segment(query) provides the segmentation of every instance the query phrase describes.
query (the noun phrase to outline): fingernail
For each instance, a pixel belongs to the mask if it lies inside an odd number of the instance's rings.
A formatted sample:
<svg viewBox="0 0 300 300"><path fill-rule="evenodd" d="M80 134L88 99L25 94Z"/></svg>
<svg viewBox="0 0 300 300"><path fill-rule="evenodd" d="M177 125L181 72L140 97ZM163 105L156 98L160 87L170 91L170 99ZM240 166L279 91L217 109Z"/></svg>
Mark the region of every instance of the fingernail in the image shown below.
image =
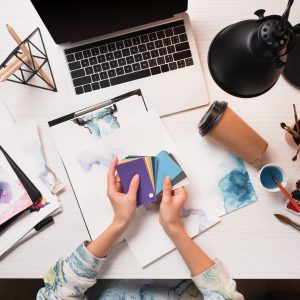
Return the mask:
<svg viewBox="0 0 300 300"><path fill-rule="evenodd" d="M169 184L171 180L170 177L171 176L166 176L165 178L165 182Z"/></svg>
<svg viewBox="0 0 300 300"><path fill-rule="evenodd" d="M135 174L137 175L134 175L133 179L134 181L138 181L139 179L139 174Z"/></svg>

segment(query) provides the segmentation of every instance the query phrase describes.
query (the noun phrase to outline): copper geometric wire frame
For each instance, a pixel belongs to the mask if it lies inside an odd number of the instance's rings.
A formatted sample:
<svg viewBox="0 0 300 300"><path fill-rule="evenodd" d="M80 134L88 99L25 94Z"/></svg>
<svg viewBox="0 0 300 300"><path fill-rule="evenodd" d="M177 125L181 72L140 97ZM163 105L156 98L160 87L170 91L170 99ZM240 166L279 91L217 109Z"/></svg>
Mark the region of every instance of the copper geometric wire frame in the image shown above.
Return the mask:
<svg viewBox="0 0 300 300"><path fill-rule="evenodd" d="M41 33L40 29L36 28L27 38L23 40L22 44L24 44L28 49L30 53L30 60L31 64L29 64L20 57L23 52L20 48L20 45L17 46L5 60L0 66L0 69L6 67L6 65L10 60L14 56L22 62L28 69L24 69L22 66L18 71L20 71L21 76L14 74L12 75L15 79L10 78L6 80L9 81L31 86L39 88L56 92L57 90L56 84L54 78L44 43ZM44 65L48 65L48 66L53 84L53 86L48 83L41 75L40 77L39 71ZM33 84L29 82L34 76L37 76L46 83L47 87L40 86ZM36 34L40 35L39 36L43 49L38 48L30 39ZM33 62L33 57L42 61L38 69ZM38 51L40 55L34 55L32 52L32 47ZM26 79L25 73L30 74Z"/></svg>

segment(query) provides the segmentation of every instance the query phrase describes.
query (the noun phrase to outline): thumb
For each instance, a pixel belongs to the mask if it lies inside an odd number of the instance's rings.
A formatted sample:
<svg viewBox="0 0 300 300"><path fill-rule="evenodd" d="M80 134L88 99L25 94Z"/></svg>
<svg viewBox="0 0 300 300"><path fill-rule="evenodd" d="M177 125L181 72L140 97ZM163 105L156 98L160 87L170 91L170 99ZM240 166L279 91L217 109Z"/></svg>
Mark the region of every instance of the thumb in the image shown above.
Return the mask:
<svg viewBox="0 0 300 300"><path fill-rule="evenodd" d="M130 198L135 199L137 194L138 189L139 187L140 177L137 173L132 179L130 183L128 192L127 194Z"/></svg>
<svg viewBox="0 0 300 300"><path fill-rule="evenodd" d="M169 176L168 176L164 179L163 184L163 194L162 201L166 201L171 199L172 195L172 184L171 180Z"/></svg>

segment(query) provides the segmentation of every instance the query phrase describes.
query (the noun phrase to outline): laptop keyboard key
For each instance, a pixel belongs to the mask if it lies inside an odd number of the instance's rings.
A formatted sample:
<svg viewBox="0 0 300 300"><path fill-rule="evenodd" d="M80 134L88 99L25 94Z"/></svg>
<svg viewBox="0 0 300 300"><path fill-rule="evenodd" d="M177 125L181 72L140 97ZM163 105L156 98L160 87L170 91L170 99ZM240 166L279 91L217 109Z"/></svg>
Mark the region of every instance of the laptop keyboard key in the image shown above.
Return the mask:
<svg viewBox="0 0 300 300"><path fill-rule="evenodd" d="M110 81L112 86L123 83L139 79L147 77L151 75L151 74L149 69L145 69L140 71L131 73L121 76L113 78Z"/></svg>
<svg viewBox="0 0 300 300"><path fill-rule="evenodd" d="M145 44L142 44L138 46L139 52L143 52L147 51L147 48Z"/></svg>
<svg viewBox="0 0 300 300"><path fill-rule="evenodd" d="M94 71L92 67L89 67L85 68L85 71L87 75L89 75L94 73Z"/></svg>
<svg viewBox="0 0 300 300"><path fill-rule="evenodd" d="M150 67L154 67L158 65L157 64L156 59L150 59L149 61L149 65Z"/></svg>
<svg viewBox="0 0 300 300"><path fill-rule="evenodd" d="M93 56L96 56L100 54L99 49L98 48L95 48L91 49L91 52Z"/></svg>
<svg viewBox="0 0 300 300"><path fill-rule="evenodd" d="M179 38L180 42L184 42L187 41L187 35L186 34L183 34L179 35Z"/></svg>
<svg viewBox="0 0 300 300"><path fill-rule="evenodd" d="M84 50L83 53L84 58L88 58L92 56L90 50Z"/></svg>
<svg viewBox="0 0 300 300"><path fill-rule="evenodd" d="M168 46L167 48L168 54L174 53L176 51L174 46L172 45L173 46Z"/></svg>
<svg viewBox="0 0 300 300"><path fill-rule="evenodd" d="M115 43L111 43L113 44L110 44L107 46L109 51L112 52L116 50L116 47Z"/></svg>
<svg viewBox="0 0 300 300"><path fill-rule="evenodd" d="M79 61L75 61L77 62L73 62L69 64L69 67L70 71L77 70L75 69L80 69L81 67L81 65Z"/></svg>
<svg viewBox="0 0 300 300"><path fill-rule="evenodd" d="M144 52L142 55L144 60L147 60L151 58L150 52Z"/></svg>
<svg viewBox="0 0 300 300"><path fill-rule="evenodd" d="M82 52L79 52L75 53L75 56L76 60L80 60L83 59L83 55Z"/></svg>
<svg viewBox="0 0 300 300"><path fill-rule="evenodd" d="M161 39L165 38L165 33L162 29L162 31L157 32L157 36L160 40Z"/></svg>
<svg viewBox="0 0 300 300"><path fill-rule="evenodd" d="M98 62L101 63L105 62L106 60L105 61L105 56L103 55L99 55L98 57L97 55Z"/></svg>
<svg viewBox="0 0 300 300"><path fill-rule="evenodd" d="M171 45L171 41L170 38L165 38L163 41L164 46L168 46Z"/></svg>
<svg viewBox="0 0 300 300"><path fill-rule="evenodd" d="M100 79L100 78L98 74L93 74L91 77L93 82L101 80Z"/></svg>
<svg viewBox="0 0 300 300"><path fill-rule="evenodd" d="M103 80L107 79L108 77L108 75L106 71L102 72L98 75L100 75L100 79Z"/></svg>
<svg viewBox="0 0 300 300"><path fill-rule="evenodd" d="M132 65L133 71L139 71L141 68L139 63L136 63Z"/></svg>
<svg viewBox="0 0 300 300"><path fill-rule="evenodd" d="M89 84L87 84L83 86L84 92L86 93L92 91L91 85Z"/></svg>
<svg viewBox="0 0 300 300"><path fill-rule="evenodd" d="M147 61L144 61L139 64L141 64L141 68L144 69L149 68L149 65Z"/></svg>
<svg viewBox="0 0 300 300"><path fill-rule="evenodd" d="M134 61L134 57L132 56L128 56L130 57L126 57L126 60L127 64L132 64L136 61Z"/></svg>
<svg viewBox="0 0 300 300"><path fill-rule="evenodd" d="M105 55L107 61L110 61L114 59L114 54L110 52Z"/></svg>
<svg viewBox="0 0 300 300"><path fill-rule="evenodd" d="M111 79L111 77L115 77L117 75L115 69L110 70L108 71L108 75Z"/></svg>
<svg viewBox="0 0 300 300"><path fill-rule="evenodd" d="M105 45L103 45L99 47L99 50L101 54L104 54L108 52L107 46Z"/></svg>
<svg viewBox="0 0 300 300"><path fill-rule="evenodd" d="M118 60L118 62L119 66L123 66L126 65L126 61L125 58L122 58Z"/></svg>
<svg viewBox="0 0 300 300"><path fill-rule="evenodd" d="M132 42L131 39L128 39L124 41L125 48L126 46L127 48L132 46Z"/></svg>
<svg viewBox="0 0 300 300"><path fill-rule="evenodd" d="M105 88L109 87L110 85L110 84L109 80L103 80L105 81L100 81L100 85L102 89Z"/></svg>
<svg viewBox="0 0 300 300"><path fill-rule="evenodd" d="M176 62L173 62L169 64L169 69L172 70L176 70L177 69L177 65Z"/></svg>
<svg viewBox="0 0 300 300"><path fill-rule="evenodd" d="M117 75L119 76L124 74L124 68L122 67L118 68L116 70Z"/></svg>
<svg viewBox="0 0 300 300"><path fill-rule="evenodd" d="M118 63L117 60L114 60L110 62L110 66L113 70L113 68L117 68L118 67Z"/></svg>
<svg viewBox="0 0 300 300"><path fill-rule="evenodd" d="M173 36L173 32L172 28L168 28L170 29L166 29L165 32L166 36L168 37Z"/></svg>
<svg viewBox="0 0 300 300"><path fill-rule="evenodd" d="M163 43L162 40L159 40L155 41L155 47L158 48L159 48L163 47Z"/></svg>
<svg viewBox="0 0 300 300"><path fill-rule="evenodd" d="M175 48L177 52L182 51L189 49L189 43L187 42L183 42L185 43L180 43L175 45Z"/></svg>
<svg viewBox="0 0 300 300"><path fill-rule="evenodd" d="M133 45L139 45L141 42L139 37L133 37L132 39Z"/></svg>
<svg viewBox="0 0 300 300"><path fill-rule="evenodd" d="M119 49L118 51L115 51L114 54L114 58L117 59L122 58L122 53Z"/></svg>
<svg viewBox="0 0 300 300"><path fill-rule="evenodd" d="M99 90L100 89L100 85L99 82L96 82L92 83L92 89L95 90Z"/></svg>
<svg viewBox="0 0 300 300"><path fill-rule="evenodd" d="M128 65L124 67L125 73L129 73L132 72L132 67L129 65Z"/></svg>
<svg viewBox="0 0 300 300"><path fill-rule="evenodd" d="M172 44L176 44L179 43L179 39L178 36L172 36L171 39Z"/></svg>
<svg viewBox="0 0 300 300"><path fill-rule="evenodd" d="M185 66L185 61L183 60L179 60L181 61L177 61L177 64L178 68L184 68Z"/></svg>
<svg viewBox="0 0 300 300"><path fill-rule="evenodd" d="M183 26L178 26L173 28L174 34L178 35L184 33L185 33L185 27Z"/></svg>
<svg viewBox="0 0 300 300"><path fill-rule="evenodd" d="M157 57L157 62L160 66L161 65L166 63L164 57L160 57L158 59Z"/></svg>
<svg viewBox="0 0 300 300"><path fill-rule="evenodd" d="M116 42L116 48L119 50L124 48L125 46L124 47L124 42L122 41L118 41L120 42Z"/></svg>
<svg viewBox="0 0 300 300"><path fill-rule="evenodd" d="M110 69L110 66L108 62L104 63L101 65L104 72L105 71L107 70Z"/></svg>
<svg viewBox="0 0 300 300"><path fill-rule="evenodd" d="M171 55L166 55L165 58L166 62L169 63L173 62L173 56Z"/></svg>
<svg viewBox="0 0 300 300"><path fill-rule="evenodd" d="M160 56L168 55L167 54L167 49L165 48L160 48L159 51Z"/></svg>
<svg viewBox="0 0 300 300"><path fill-rule="evenodd" d="M131 55L137 54L138 52L138 48L135 46L134 46L130 48L130 51Z"/></svg>
<svg viewBox="0 0 300 300"><path fill-rule="evenodd" d="M97 58L96 57L92 57L88 59L90 60L89 61L90 65L94 65L98 63L97 60Z"/></svg>
<svg viewBox="0 0 300 300"><path fill-rule="evenodd" d="M146 35L142 35L141 38L141 42L144 43L148 43L149 42L149 38L147 34Z"/></svg>
<svg viewBox="0 0 300 300"><path fill-rule="evenodd" d="M99 63L98 65L94 65L93 68L95 73L98 73L102 71L101 65Z"/></svg>
<svg viewBox="0 0 300 300"><path fill-rule="evenodd" d="M143 58L141 54L137 54L134 56L135 62L139 62L143 60Z"/></svg>
<svg viewBox="0 0 300 300"><path fill-rule="evenodd" d="M188 58L185 60L186 66L190 66L194 64L193 59L192 58Z"/></svg>
<svg viewBox="0 0 300 300"><path fill-rule="evenodd" d="M151 53L151 57L154 58L158 57L159 55L159 54L158 50L152 50Z"/></svg>
<svg viewBox="0 0 300 300"><path fill-rule="evenodd" d="M147 46L147 50L151 50L155 49L155 46L153 42L150 42L146 44Z"/></svg>
<svg viewBox="0 0 300 300"><path fill-rule="evenodd" d="M85 72L84 69L79 69L71 72L71 77L74 79L80 77L85 76Z"/></svg>
<svg viewBox="0 0 300 300"><path fill-rule="evenodd" d="M151 70L151 74L154 75L162 73L161 72L161 70L159 66L155 67L154 67L149 70Z"/></svg>
<svg viewBox="0 0 300 300"><path fill-rule="evenodd" d="M179 53L174 53L173 56L174 60L176 60L176 61L191 57L192 55L190 50L185 50L187 51L177 52Z"/></svg>
<svg viewBox="0 0 300 300"><path fill-rule="evenodd" d="M125 57L130 55L130 50L126 48L127 49L123 49L122 52L123 57Z"/></svg>
<svg viewBox="0 0 300 300"><path fill-rule="evenodd" d="M75 92L78 96L79 95L84 93L83 87L81 86L75 88Z"/></svg>
<svg viewBox="0 0 300 300"><path fill-rule="evenodd" d="M66 56L68 62L70 63L75 61L75 56L72 54L70 54Z"/></svg>
<svg viewBox="0 0 300 300"><path fill-rule="evenodd" d="M84 76L86 77L81 77L73 80L73 83L75 87L89 83L91 83L91 77L89 76Z"/></svg>
<svg viewBox="0 0 300 300"><path fill-rule="evenodd" d="M154 41L157 40L157 36L155 32L151 33L148 34L149 38L150 41Z"/></svg>
<svg viewBox="0 0 300 300"><path fill-rule="evenodd" d="M161 68L162 72L168 72L169 71L169 67L168 64L164 64L166 65L161 65Z"/></svg>
<svg viewBox="0 0 300 300"><path fill-rule="evenodd" d="M86 67L89 66L89 62L88 59L85 59L81 61L81 63L82 67Z"/></svg>

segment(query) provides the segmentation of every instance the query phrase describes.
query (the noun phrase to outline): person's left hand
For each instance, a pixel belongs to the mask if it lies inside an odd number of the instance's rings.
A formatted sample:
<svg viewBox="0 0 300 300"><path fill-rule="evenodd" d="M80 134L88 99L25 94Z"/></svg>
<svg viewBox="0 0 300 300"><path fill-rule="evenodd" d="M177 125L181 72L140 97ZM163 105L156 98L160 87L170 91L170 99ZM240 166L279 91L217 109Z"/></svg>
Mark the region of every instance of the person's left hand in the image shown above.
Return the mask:
<svg viewBox="0 0 300 300"><path fill-rule="evenodd" d="M118 160L119 159L115 158L112 163L107 176L107 194L111 202L114 212L114 218L113 222L125 229L133 218L135 213L136 207L137 192L139 187L139 175L135 175L132 179L130 185L129 190L127 194L124 193L120 182L120 178L117 176L115 174L116 165L118 164Z"/></svg>

